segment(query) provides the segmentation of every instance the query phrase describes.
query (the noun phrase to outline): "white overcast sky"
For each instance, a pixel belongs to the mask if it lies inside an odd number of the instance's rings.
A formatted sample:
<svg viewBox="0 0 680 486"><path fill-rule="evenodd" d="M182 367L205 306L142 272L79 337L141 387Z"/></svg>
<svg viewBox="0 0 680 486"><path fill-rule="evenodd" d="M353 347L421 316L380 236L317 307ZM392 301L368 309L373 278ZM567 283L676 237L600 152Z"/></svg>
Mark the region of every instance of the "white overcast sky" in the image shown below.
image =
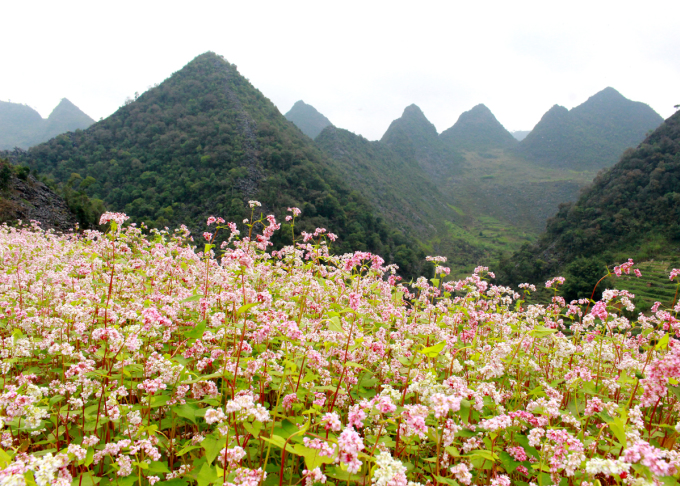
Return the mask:
<svg viewBox="0 0 680 486"><path fill-rule="evenodd" d="M680 1L482 1L478 0L434 1L295 1L224 0L217 2L197 1L41 1L1 1L2 37L0 44L0 100L29 104L46 117L62 97L66 97L95 119L108 116L124 103L125 98L163 80L208 49L224 56L285 114L299 98L316 107L337 126L377 140L405 107L415 102L440 132L454 124L462 112L484 102L508 130L530 130L554 103L572 108L609 85L630 99L647 103L666 119L680 102Z"/></svg>

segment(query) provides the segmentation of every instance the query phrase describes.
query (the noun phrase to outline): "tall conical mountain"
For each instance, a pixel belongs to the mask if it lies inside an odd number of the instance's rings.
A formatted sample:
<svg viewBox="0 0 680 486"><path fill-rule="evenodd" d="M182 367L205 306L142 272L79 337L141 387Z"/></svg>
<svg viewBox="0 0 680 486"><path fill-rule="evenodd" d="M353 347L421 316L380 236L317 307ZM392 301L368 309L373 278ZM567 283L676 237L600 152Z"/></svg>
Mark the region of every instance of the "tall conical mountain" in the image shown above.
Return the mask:
<svg viewBox="0 0 680 486"><path fill-rule="evenodd" d="M413 104L405 108L401 117L393 121L383 136L381 142L385 143L394 151L417 161L424 171L431 177L435 179L442 176L443 172L449 172L461 159L460 154L443 143L440 139L435 127L425 116L421 109Z"/></svg>
<svg viewBox="0 0 680 486"><path fill-rule="evenodd" d="M287 119L295 124L304 134L313 139L314 139L328 126L333 124L324 115L319 112L312 106L301 100L296 102L290 110L284 115Z"/></svg>
<svg viewBox="0 0 680 486"><path fill-rule="evenodd" d="M0 101L0 150L10 150L16 147L24 149L45 141L61 133L89 127L94 121L64 97L47 119L43 119L38 112L28 106L20 104Z"/></svg>
<svg viewBox="0 0 680 486"><path fill-rule="evenodd" d="M663 119L646 104L629 100L624 97L615 89L608 87L571 110L555 105L547 112L536 126L518 146L518 153L543 165L578 170L595 170L613 165L618 159L626 148L633 147L642 141L648 132L658 127Z"/></svg>
<svg viewBox="0 0 680 486"><path fill-rule="evenodd" d="M440 139L447 144L457 149L472 151L481 151L492 149L513 147L517 145L517 140L498 121L490 110L484 104L478 104L470 110L461 114L457 122L450 128L441 133Z"/></svg>
<svg viewBox="0 0 680 486"><path fill-rule="evenodd" d="M87 129L95 121L67 99L64 97L51 113L45 122L42 135L42 141L46 141L62 133L79 129Z"/></svg>
<svg viewBox="0 0 680 486"><path fill-rule="evenodd" d="M321 226L340 235L341 240L333 245L336 251L367 250L377 252L390 262L402 248L412 252L399 261L407 274L421 258L412 243L378 217L368 203L341 179L328 158L302 133L282 116L276 107L245 79L233 65L214 53L208 52L199 56L158 86L149 90L105 119L83 131L71 132L33 148L18 161L37 169L105 201L109 209L126 212L136 221L159 227L185 224L194 230L204 231L206 217L213 215L239 222L251 213L245 203L252 199L263 202L262 212L272 212L282 221L289 206L302 208L303 216L294 229L309 231ZM290 227L279 233L280 243L290 238Z"/></svg>
<svg viewBox="0 0 680 486"><path fill-rule="evenodd" d="M556 216L548 221L547 229L537 244L514 255L505 263L504 268L511 281L535 281L561 271L578 257L584 260L598 260L610 264L617 253L625 252L625 257L646 258L662 255L677 255L680 245L680 136L680 111L669 118L636 148L627 150L617 164L597 176L592 184L574 204L563 205Z"/></svg>

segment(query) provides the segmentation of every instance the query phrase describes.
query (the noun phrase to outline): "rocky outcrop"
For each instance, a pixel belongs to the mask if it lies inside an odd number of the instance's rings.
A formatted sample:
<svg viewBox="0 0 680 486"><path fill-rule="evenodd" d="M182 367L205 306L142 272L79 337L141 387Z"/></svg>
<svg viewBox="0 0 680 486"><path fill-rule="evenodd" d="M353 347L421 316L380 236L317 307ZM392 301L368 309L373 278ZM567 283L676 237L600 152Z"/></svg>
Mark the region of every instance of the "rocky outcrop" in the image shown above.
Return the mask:
<svg viewBox="0 0 680 486"><path fill-rule="evenodd" d="M3 180L5 186L0 192L0 222L12 225L21 221L27 223L32 220L40 222L42 228L60 231L68 231L76 227L76 217L69 209L66 201L47 186L30 175L20 173L17 175L14 171L13 167L4 163L0 169L0 176Z"/></svg>

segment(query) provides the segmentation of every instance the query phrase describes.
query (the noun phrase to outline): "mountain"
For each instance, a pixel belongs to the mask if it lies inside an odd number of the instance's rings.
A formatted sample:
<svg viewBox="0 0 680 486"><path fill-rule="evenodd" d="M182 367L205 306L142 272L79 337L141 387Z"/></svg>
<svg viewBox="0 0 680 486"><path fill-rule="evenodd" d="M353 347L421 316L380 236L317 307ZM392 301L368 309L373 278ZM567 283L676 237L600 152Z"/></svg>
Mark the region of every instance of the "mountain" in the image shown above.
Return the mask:
<svg viewBox="0 0 680 486"><path fill-rule="evenodd" d="M515 131L511 132L512 135L516 140L521 141L531 132L527 130L521 130L519 131Z"/></svg>
<svg viewBox="0 0 680 486"><path fill-rule="evenodd" d="M648 132L658 127L663 119L646 104L629 100L624 97L615 89L608 87L591 97L587 101L571 110L555 105L545 114L537 125L518 145L518 153L527 158L547 166L565 168L575 170L596 170L613 165L619 158L626 148L633 147L640 143Z"/></svg>
<svg viewBox="0 0 680 486"><path fill-rule="evenodd" d="M66 200L34 177L26 167L13 166L8 160L0 159L0 223L15 224L18 219L28 224L32 220L40 222L42 228L63 231L67 231L76 228L77 218L69 207Z"/></svg>
<svg viewBox="0 0 680 486"><path fill-rule="evenodd" d="M67 99L63 98L50 114L44 124L40 142L48 140L62 133L79 129L85 129L94 123L94 120L87 115L71 102Z"/></svg>
<svg viewBox="0 0 680 486"><path fill-rule="evenodd" d="M546 231L535 245L525 246L502 264L506 281L535 281L564 272L575 272L577 267L595 267L602 273L603 265L623 261L630 257L641 260L677 254L680 247L680 111L669 118L636 148L627 150L617 164L597 176L591 186L583 192L575 203L563 205L555 217L549 220ZM594 282L590 281L584 287L592 289Z"/></svg>
<svg viewBox="0 0 680 486"><path fill-rule="evenodd" d="M447 203L447 199L442 195L416 162L391 149L388 145L378 141L369 141L363 137L342 129L329 126L315 139L315 143L334 161L336 167L343 178L351 187L360 192L383 217L397 227L402 228L411 237L424 243L431 242L435 239L447 239L446 223L460 223L460 217ZM476 252L460 241L456 255L461 256L464 248L469 256ZM444 252L440 245L434 248ZM451 253L453 259L462 260Z"/></svg>
<svg viewBox="0 0 680 486"><path fill-rule="evenodd" d="M290 110L284 115L286 119L292 122L307 136L314 139L328 126L332 126L332 123L312 106L307 104L301 100L296 102Z"/></svg>
<svg viewBox="0 0 680 486"><path fill-rule="evenodd" d="M208 52L197 57L165 81L86 130L63 134L20 155L17 162L39 170L57 181L73 181L74 187L104 201L109 209L126 212L135 222L157 227L187 225L193 232L204 231L206 218L212 214L237 223L250 216L247 200L259 200L263 205L262 212L275 214L281 222L287 213L285 208L298 206L304 215L295 225L295 230L312 232L320 226L338 234L341 239L332 246L337 251L368 250L382 255L386 260L397 262L405 273L414 273L423 255L403 234L379 217L367 201L341 178L328 157L305 135L282 116L278 109L221 56ZM290 226L285 222L281 232L277 232L277 245L290 241Z"/></svg>
<svg viewBox="0 0 680 486"><path fill-rule="evenodd" d="M461 154L456 150L448 146L439 138L436 128L425 116L421 109L413 104L405 108L401 117L393 121L381 139L381 142L389 146L393 151L401 154L405 157L416 161L428 176L436 180L452 170L455 170L455 166L462 160Z"/></svg>
<svg viewBox="0 0 680 486"><path fill-rule="evenodd" d="M480 104L461 114L457 122L450 128L441 133L440 138L446 144L456 149L472 151L481 151L498 148L507 148L517 146L517 141L498 121L490 110L484 104Z"/></svg>
<svg viewBox="0 0 680 486"><path fill-rule="evenodd" d="M37 128L42 126L43 120L39 113L26 105L8 102L0 101L0 150L12 149L15 147L27 148L32 142Z"/></svg>
<svg viewBox="0 0 680 486"><path fill-rule="evenodd" d="M24 149L48 140L61 133L89 127L94 121L64 97L47 119L43 119L38 112L28 106L20 104L0 101L0 150L10 150L16 147Z"/></svg>

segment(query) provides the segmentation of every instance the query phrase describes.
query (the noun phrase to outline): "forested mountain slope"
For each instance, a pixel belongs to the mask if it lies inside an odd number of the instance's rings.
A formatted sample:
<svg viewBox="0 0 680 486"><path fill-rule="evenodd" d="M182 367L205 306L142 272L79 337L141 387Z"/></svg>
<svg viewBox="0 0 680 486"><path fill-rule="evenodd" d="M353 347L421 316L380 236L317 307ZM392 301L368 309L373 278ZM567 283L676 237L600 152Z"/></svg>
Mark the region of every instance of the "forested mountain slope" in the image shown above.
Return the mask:
<svg viewBox="0 0 680 486"><path fill-rule="evenodd" d="M562 206L556 216L548 221L547 229L536 245L525 247L503 263L504 279L511 282L536 281L569 269L569 264L577 261L582 268L595 262L601 273L604 265L613 263L623 255L645 260L660 255L676 254L680 248L680 111L669 118L636 148L626 151L618 163L597 176L591 186L581 195L576 203Z"/></svg>
<svg viewBox="0 0 680 486"><path fill-rule="evenodd" d="M451 127L440 134L440 139L453 148L472 151L482 151L491 149L515 147L518 142L498 121L491 111L484 104L480 104L461 114L457 122Z"/></svg>
<svg viewBox="0 0 680 486"><path fill-rule="evenodd" d="M411 160L415 160L432 179L437 179L455 169L456 165L462 161L461 154L441 141L435 127L425 116L420 108L414 104L405 108L401 117L393 121L381 139L383 143L387 144L393 151Z"/></svg>
<svg viewBox="0 0 680 486"><path fill-rule="evenodd" d="M204 53L158 86L151 89L107 118L82 131L62 135L19 156L18 162L39 170L60 181L72 181L73 187L104 200L109 209L126 212L136 221L159 227L186 224L194 230L203 230L207 216L214 215L238 222L250 214L245 202L253 198L262 202L264 211L274 212L281 221L288 207L299 206L304 213L295 230L313 231L320 226L339 234L341 240L335 244L335 251L371 250L399 264L406 273L413 273L423 257L412 242L378 216L362 196L344 182L327 158L311 141L281 115L277 108L245 79L233 65L214 53ZM283 239L291 232L280 231Z"/></svg>
<svg viewBox="0 0 680 486"><path fill-rule="evenodd" d="M655 130L664 120L646 104L629 100L613 88L608 87L589 98L586 102L570 110L558 105L552 107L535 127L520 143L517 148L519 154L542 165L573 170L596 170L613 165L620 157L625 149L639 144L650 130Z"/></svg>

